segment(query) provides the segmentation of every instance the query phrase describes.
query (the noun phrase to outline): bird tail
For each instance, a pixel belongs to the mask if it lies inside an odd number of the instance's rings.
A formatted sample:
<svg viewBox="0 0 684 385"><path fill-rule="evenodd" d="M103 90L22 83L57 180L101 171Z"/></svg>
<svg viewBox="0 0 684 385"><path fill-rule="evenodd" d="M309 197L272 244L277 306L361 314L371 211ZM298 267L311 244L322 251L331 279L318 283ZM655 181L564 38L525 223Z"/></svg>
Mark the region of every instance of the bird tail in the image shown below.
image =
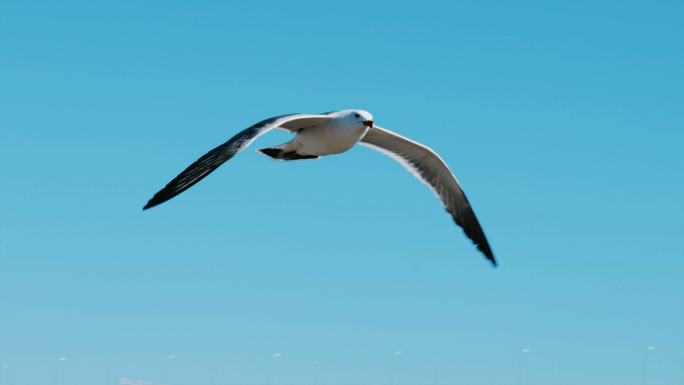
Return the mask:
<svg viewBox="0 0 684 385"><path fill-rule="evenodd" d="M285 144L277 146L256 150L257 152L262 154L274 160L285 161L297 160L308 159L316 159L321 156L307 155L303 155L299 154L295 151L287 151L283 149L284 145Z"/></svg>
<svg viewBox="0 0 684 385"><path fill-rule="evenodd" d="M262 154L272 159L276 160L280 160L280 157L283 152L283 150L281 146L274 146L276 147L266 148L256 150L257 152Z"/></svg>

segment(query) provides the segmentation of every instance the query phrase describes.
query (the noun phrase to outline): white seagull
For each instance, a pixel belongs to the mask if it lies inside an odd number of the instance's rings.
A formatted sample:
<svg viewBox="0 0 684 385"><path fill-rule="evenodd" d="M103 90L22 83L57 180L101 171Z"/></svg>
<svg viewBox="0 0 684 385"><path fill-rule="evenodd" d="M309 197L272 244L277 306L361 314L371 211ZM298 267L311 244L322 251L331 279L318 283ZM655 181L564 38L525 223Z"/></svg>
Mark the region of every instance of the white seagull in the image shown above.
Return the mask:
<svg viewBox="0 0 684 385"><path fill-rule="evenodd" d="M142 210L148 209L164 202L185 191L248 146L259 136L273 129L279 129L296 135L290 142L256 151L274 160L285 161L308 159L316 159L322 156L346 152L357 144L373 149L389 156L396 160L422 182L429 186L458 225L495 267L496 261L482 229L468 201L457 180L445 163L432 149L390 131L374 125L372 114L362 110L344 110L316 115L302 114L290 114L264 120L242 131L223 144L210 151L187 168L153 197Z"/></svg>

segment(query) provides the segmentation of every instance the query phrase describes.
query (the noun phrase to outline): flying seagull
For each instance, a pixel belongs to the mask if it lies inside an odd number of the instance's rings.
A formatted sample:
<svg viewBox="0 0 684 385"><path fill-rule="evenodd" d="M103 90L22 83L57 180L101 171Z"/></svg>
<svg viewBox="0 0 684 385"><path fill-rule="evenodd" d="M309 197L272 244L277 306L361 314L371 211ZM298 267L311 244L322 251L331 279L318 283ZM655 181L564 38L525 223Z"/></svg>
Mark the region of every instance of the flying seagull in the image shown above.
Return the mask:
<svg viewBox="0 0 684 385"><path fill-rule="evenodd" d="M252 143L257 137L273 129L278 129L295 135L294 140L277 146L256 150L262 154L277 161L288 161L319 158L326 155L337 154L345 152L357 144L373 149L389 156L396 160L422 182L429 186L458 225L495 267L496 261L482 229L468 201L457 180L445 163L434 151L427 147L390 131L374 125L372 114L362 110L343 110L316 115L302 114L290 114L264 120L242 131L223 144L210 151L187 168L154 196L142 210L148 209L167 201L191 187Z"/></svg>

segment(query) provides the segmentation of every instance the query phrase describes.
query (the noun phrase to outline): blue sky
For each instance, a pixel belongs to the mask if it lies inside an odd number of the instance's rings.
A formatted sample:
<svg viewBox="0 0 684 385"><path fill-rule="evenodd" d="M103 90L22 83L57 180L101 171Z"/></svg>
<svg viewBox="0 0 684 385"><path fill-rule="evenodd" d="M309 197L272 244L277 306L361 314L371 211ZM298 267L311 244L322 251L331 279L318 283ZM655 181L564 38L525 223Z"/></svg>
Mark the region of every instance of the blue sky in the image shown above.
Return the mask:
<svg viewBox="0 0 684 385"><path fill-rule="evenodd" d="M523 348L522 384L556 384L560 359L564 384L640 384L645 358L649 384L674 384L683 381L684 327L683 119L684 103L684 8L681 2L509 2L245 3L215 2L4 2L0 4L0 359L2 384L94 384L120 377L175 384L209 384L211 361L219 384L264 384L272 373L272 384L312 384L317 364L322 384L419 384L515 384ZM493 269L458 230L429 190L391 159L362 147L320 160L285 163L269 161L252 150L289 141L287 134L273 131L182 195L147 212L140 210L150 197L194 160L249 125L269 117L292 112L315 113L350 108L369 110L378 124L434 148L450 166L462 184L482 224L501 267Z"/></svg>

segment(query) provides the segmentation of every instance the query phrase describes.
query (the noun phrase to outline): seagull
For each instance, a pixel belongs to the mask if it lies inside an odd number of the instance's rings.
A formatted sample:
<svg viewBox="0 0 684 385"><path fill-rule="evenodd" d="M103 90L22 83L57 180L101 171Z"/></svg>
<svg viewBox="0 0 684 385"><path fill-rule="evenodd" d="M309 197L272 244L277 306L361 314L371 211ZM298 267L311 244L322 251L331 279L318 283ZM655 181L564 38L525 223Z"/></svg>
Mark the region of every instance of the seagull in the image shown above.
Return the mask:
<svg viewBox="0 0 684 385"><path fill-rule="evenodd" d="M496 267L496 261L483 231L469 203L456 178L438 154L428 147L375 125L371 114L362 110L342 110L315 115L305 114L289 114L266 119L242 131L223 144L210 151L187 168L151 198L142 210L156 206L178 195L192 186L251 144L259 136L273 129L281 130L295 135L292 141L276 146L257 150L257 152L273 160L284 161L315 159L328 155L339 154L347 151L357 144L387 155L397 161L422 182L428 185L457 224L491 263Z"/></svg>

